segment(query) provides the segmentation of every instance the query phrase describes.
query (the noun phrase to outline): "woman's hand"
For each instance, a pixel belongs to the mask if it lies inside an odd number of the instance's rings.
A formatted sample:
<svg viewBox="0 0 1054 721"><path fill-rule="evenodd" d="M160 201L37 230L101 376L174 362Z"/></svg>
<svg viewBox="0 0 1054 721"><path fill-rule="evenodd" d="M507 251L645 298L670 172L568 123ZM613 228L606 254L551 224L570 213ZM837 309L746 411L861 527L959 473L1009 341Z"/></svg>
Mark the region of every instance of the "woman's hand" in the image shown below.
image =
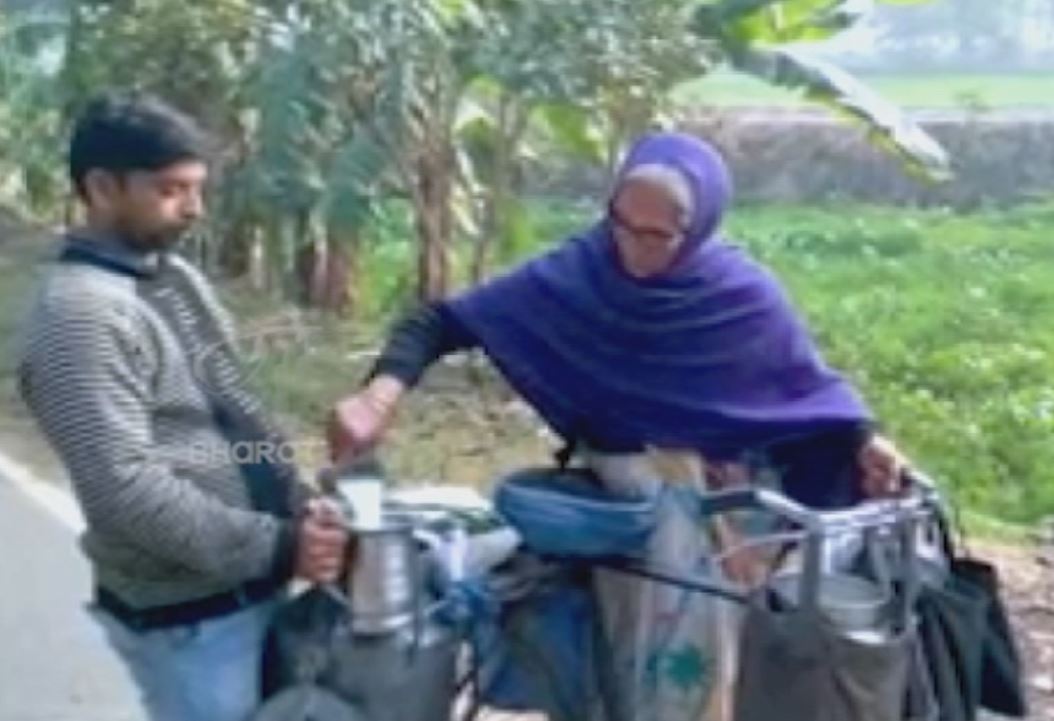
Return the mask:
<svg viewBox="0 0 1054 721"><path fill-rule="evenodd" d="M866 497L877 498L899 495L903 490L903 474L908 465L907 459L891 441L883 436L875 435L870 438L861 448L858 454L858 461L861 472L862 489Z"/></svg>
<svg viewBox="0 0 1054 721"><path fill-rule="evenodd" d="M381 439L393 420L398 402L405 391L405 386L398 379L388 376L379 376L372 381L359 393L346 397L336 404L330 414L327 425L327 436L331 461L338 466L343 462L353 458L376 445Z"/></svg>

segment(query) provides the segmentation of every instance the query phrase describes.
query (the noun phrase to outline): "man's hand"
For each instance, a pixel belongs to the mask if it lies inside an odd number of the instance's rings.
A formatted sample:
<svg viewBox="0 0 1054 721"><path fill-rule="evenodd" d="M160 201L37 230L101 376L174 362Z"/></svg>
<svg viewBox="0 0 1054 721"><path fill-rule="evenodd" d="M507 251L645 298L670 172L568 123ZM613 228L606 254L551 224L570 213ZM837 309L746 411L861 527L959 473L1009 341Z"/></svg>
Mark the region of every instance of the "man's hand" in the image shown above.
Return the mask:
<svg viewBox="0 0 1054 721"><path fill-rule="evenodd" d="M899 495L903 491L902 476L908 465L906 458L891 441L881 436L875 435L861 449L858 455L858 461L862 475L862 488L866 497L873 498Z"/></svg>
<svg viewBox="0 0 1054 721"><path fill-rule="evenodd" d="M397 379L387 376L378 376L363 391L339 401L331 412L327 427L327 435L331 460L338 465L344 460L353 458L377 444L391 423L399 400L405 391L405 386Z"/></svg>
<svg viewBox="0 0 1054 721"><path fill-rule="evenodd" d="M333 502L326 499L313 499L307 503L307 513L300 522L298 529L297 557L295 571L296 576L315 583L331 583L337 580L343 568L349 540L349 534L344 524L339 508Z"/></svg>

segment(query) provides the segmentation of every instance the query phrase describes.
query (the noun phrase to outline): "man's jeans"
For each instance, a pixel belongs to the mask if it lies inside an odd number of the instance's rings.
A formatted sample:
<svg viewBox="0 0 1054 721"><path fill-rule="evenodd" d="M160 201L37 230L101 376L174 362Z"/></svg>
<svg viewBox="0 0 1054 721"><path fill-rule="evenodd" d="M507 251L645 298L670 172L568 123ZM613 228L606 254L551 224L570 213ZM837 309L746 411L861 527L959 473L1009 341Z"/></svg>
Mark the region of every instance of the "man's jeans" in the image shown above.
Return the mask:
<svg viewBox="0 0 1054 721"><path fill-rule="evenodd" d="M267 627L276 607L276 601L260 603L229 615L183 626L140 632L131 630L107 612L93 605L89 611L104 628L109 641L127 665L141 693L142 699L151 721L247 721L260 704L260 672L262 648Z"/></svg>

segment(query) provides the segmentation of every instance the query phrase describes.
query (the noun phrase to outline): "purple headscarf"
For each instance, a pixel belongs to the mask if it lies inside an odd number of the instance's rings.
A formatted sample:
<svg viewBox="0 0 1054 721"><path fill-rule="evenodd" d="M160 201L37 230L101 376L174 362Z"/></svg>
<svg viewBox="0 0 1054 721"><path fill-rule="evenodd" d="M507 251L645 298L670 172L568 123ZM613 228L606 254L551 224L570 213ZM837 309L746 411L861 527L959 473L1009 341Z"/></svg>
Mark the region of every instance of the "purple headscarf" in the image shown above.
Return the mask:
<svg viewBox="0 0 1054 721"><path fill-rule="evenodd" d="M622 270L608 220L511 272L449 301L446 308L481 342L486 353L525 400L563 437L581 439L607 450L637 449L644 445L697 449L711 458L727 459L777 442L868 421L869 412L851 385L824 363L804 325L772 274L716 235L732 190L726 166L716 150L690 135L661 133L646 136L633 147L620 172L620 177L644 164L673 167L686 178L693 194L693 210L683 245L669 272L640 281Z"/></svg>

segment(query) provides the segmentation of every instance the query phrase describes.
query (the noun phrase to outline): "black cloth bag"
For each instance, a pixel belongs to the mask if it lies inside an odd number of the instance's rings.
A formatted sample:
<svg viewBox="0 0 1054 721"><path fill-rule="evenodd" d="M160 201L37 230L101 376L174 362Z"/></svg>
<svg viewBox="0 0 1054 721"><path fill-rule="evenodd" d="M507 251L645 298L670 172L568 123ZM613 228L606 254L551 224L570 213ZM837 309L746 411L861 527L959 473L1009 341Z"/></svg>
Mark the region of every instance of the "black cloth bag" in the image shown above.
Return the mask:
<svg viewBox="0 0 1054 721"><path fill-rule="evenodd" d="M1023 683L1023 670L1013 634L1001 596L997 570L991 564L970 556L963 543L956 547L949 532L946 518L940 516L938 525L950 571L940 585L923 587L917 603L920 634L926 662L941 711L940 721L974 721L980 707L1009 716L1021 718L1027 716L1027 704Z"/></svg>

